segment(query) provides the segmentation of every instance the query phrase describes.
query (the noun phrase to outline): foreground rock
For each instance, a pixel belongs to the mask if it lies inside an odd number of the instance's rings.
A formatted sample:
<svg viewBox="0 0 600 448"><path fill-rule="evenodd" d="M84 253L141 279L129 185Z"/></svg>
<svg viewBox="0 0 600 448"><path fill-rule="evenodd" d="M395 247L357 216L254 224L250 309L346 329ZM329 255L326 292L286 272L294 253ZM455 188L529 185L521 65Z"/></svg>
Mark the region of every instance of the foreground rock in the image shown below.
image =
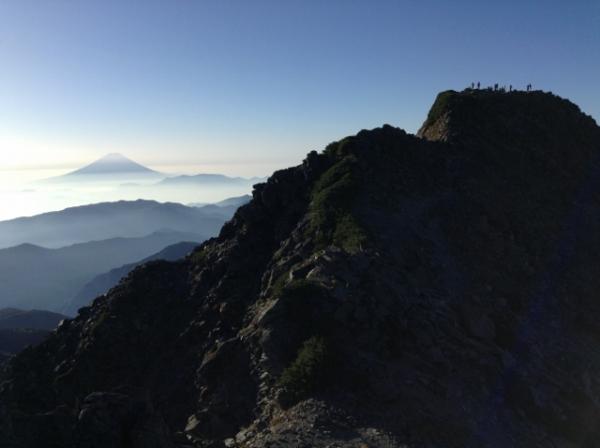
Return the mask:
<svg viewBox="0 0 600 448"><path fill-rule="evenodd" d="M10 362L1 387L0 445L16 447L60 446L65 447L226 447L412 447L599 446L599 325L600 234L595 229L600 217L600 127L571 103L544 93L447 92L439 96L418 138L386 125L330 145L322 154L311 153L301 166L278 172L255 190L252 202L241 208L220 233L180 263L153 262L137 269L107 295L63 325L40 346L25 351Z"/></svg>

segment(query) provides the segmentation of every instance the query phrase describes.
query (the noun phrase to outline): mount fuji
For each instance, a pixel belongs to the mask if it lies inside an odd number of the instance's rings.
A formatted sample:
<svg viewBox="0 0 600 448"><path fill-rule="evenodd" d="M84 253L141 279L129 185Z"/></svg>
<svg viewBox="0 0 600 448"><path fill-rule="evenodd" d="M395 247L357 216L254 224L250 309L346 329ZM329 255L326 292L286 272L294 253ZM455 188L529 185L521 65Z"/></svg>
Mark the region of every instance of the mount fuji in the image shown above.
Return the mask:
<svg viewBox="0 0 600 448"><path fill-rule="evenodd" d="M64 176L104 175L102 174L146 174L159 175L161 174L140 164L118 153L110 153L90 164L67 174Z"/></svg>

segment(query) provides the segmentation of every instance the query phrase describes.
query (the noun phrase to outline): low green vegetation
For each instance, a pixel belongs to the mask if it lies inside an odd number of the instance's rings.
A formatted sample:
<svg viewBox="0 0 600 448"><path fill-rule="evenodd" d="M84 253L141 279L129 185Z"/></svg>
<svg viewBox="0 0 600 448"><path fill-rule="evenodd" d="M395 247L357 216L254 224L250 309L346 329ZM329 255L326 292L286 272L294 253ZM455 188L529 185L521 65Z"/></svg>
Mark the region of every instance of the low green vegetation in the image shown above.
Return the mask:
<svg viewBox="0 0 600 448"><path fill-rule="evenodd" d="M195 264L197 265L201 265L205 263L208 257L207 249L205 245L203 247L196 249L190 256L191 261Z"/></svg>
<svg viewBox="0 0 600 448"><path fill-rule="evenodd" d="M332 325L327 319L326 315L319 313L315 315L314 311L319 303L326 299L327 292L325 288L318 283L308 280L295 280L285 285L281 285L273 292L284 302L286 319L299 325L295 331L298 338L297 343L299 347L295 358L290 359L290 364L283 372L279 381L281 392L278 400L283 407L289 407L316 392L328 383L334 363L333 354L329 348L326 337Z"/></svg>
<svg viewBox="0 0 600 448"><path fill-rule="evenodd" d="M364 230L358 223L356 219L349 212L341 215L338 221L333 234L333 240L334 244L345 249L350 252L353 252L361 248L367 239L367 236Z"/></svg>
<svg viewBox="0 0 600 448"><path fill-rule="evenodd" d="M304 342L295 360L283 372L279 382L282 392L279 399L282 406L288 407L308 397L328 382L331 369L331 354L326 341L323 337L318 336L314 336Z"/></svg>
<svg viewBox="0 0 600 448"><path fill-rule="evenodd" d="M367 240L367 234L352 213L355 198L359 193L359 183L357 161L356 156L346 153L352 139L346 139L336 144L329 145L325 152L327 156L342 158L323 174L314 187L312 194L311 211L312 217L311 228L316 234L316 239L318 247L324 247L332 243L350 252L354 252L360 249L362 244Z"/></svg>

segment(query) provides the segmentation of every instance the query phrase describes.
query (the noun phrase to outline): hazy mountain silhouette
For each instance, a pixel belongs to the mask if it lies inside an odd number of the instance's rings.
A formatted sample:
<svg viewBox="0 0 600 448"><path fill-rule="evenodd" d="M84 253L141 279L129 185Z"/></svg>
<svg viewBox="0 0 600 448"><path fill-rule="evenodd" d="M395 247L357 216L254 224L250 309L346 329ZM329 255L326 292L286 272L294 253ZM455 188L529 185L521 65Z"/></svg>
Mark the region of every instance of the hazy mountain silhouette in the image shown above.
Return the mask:
<svg viewBox="0 0 600 448"><path fill-rule="evenodd" d="M182 242L167 247L157 253L138 262L129 264L113 269L108 272L98 275L86 284L66 306L61 309L62 313L72 316L77 314L77 310L84 306L89 305L93 299L103 294L116 285L124 277L139 265L146 263L150 261L159 260L173 261L182 258L193 250L199 244L195 242Z"/></svg>
<svg viewBox="0 0 600 448"><path fill-rule="evenodd" d="M125 173L146 174L156 175L160 173L146 167L118 153L110 153L90 164L65 175L62 177L75 176L80 176L104 174L121 174Z"/></svg>
<svg viewBox="0 0 600 448"><path fill-rule="evenodd" d="M78 184L84 185L103 184L120 184L132 182L141 182L146 184L150 182L155 182L164 177L164 174L153 170L142 165L118 153L112 153L104 156L88 165L63 175L38 181L37 184L44 184L59 185L63 183L67 186L71 187Z"/></svg>
<svg viewBox="0 0 600 448"><path fill-rule="evenodd" d="M198 174L194 175L183 175L171 177L168 177L160 181L157 185L162 186L246 186L244 185L251 186L257 183L264 182L267 178L255 177L251 178L231 177L220 174Z"/></svg>
<svg viewBox="0 0 600 448"><path fill-rule="evenodd" d="M174 203L160 203L155 201L139 200L102 203L70 208L60 211L0 222L0 249L26 243L52 248L56 248L78 243L120 237L141 237L165 228L180 232L211 236L217 234L223 223L233 215L235 209L222 209L215 211L210 207L206 209L186 206Z"/></svg>
<svg viewBox="0 0 600 448"><path fill-rule="evenodd" d="M252 199L252 195L241 195L243 196L229 198L222 201L217 202L213 204L203 203L191 203L187 205L195 207L203 207L213 205L219 207L239 207L247 203Z"/></svg>
<svg viewBox="0 0 600 448"><path fill-rule="evenodd" d="M222 201L220 201L214 204L220 207L230 207L232 206L239 207L246 204L247 203L252 199L252 195L244 195L242 196L229 198Z"/></svg>
<svg viewBox="0 0 600 448"><path fill-rule="evenodd" d="M184 241L200 242L211 236L194 233L187 233L165 230L144 237L132 238L116 238L73 245L57 249L48 249L30 244L23 244L18 246L0 250L0 307L33 308L58 311L80 291L82 287L96 276L113 268L138 261L155 253L170 245Z"/></svg>
<svg viewBox="0 0 600 448"><path fill-rule="evenodd" d="M14 308L2 308L0 311L0 329L27 329L50 330L55 328L61 320L65 319L66 315L42 310L25 310Z"/></svg>
<svg viewBox="0 0 600 448"><path fill-rule="evenodd" d="M201 204L196 205L194 204L189 204L189 206L194 207L201 208L204 213L208 216L217 216L229 220L239 207L249 202L252 197L248 195L227 199L218 203L205 205Z"/></svg>
<svg viewBox="0 0 600 448"><path fill-rule="evenodd" d="M38 344L44 340L51 332L48 330L21 328L0 329L0 366L5 362L13 355L21 351L28 346L33 346Z"/></svg>

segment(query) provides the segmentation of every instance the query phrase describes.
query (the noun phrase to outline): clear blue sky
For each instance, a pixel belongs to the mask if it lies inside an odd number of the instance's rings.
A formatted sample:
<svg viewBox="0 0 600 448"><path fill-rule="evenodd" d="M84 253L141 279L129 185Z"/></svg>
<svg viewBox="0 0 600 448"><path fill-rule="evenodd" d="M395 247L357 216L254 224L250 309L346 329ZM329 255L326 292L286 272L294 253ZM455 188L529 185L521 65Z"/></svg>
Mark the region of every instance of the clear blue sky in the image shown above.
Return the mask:
<svg viewBox="0 0 600 448"><path fill-rule="evenodd" d="M416 132L437 92L448 88L461 89L472 81L522 86L529 82L577 102L583 110L600 120L600 0L541 1L397 1L313 0L233 1L221 0L117 1L3 0L0 4L0 153L0 168L77 165L108 152L121 152L148 164L223 164L223 171L264 174L268 167L299 163L305 153L361 129L388 123Z"/></svg>

